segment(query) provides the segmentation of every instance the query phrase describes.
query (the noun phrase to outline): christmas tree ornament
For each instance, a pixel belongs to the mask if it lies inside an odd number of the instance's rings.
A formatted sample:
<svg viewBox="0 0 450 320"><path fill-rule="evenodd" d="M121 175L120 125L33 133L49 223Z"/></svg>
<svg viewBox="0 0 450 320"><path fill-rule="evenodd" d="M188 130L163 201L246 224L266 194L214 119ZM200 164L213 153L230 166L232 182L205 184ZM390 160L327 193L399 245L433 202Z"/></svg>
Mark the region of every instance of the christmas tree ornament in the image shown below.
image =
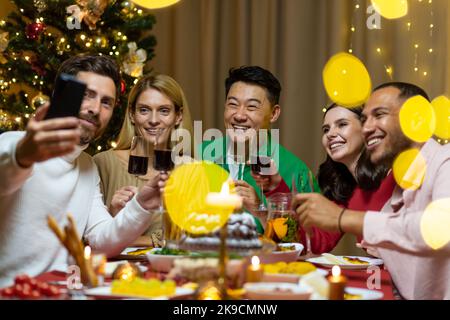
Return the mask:
<svg viewBox="0 0 450 320"><path fill-rule="evenodd" d="M51 100L50 99L47 95L45 95L41 92L40 91L37 95L32 98L31 103L31 104L35 110L36 109L40 107Z"/></svg>
<svg viewBox="0 0 450 320"><path fill-rule="evenodd" d="M121 4L122 9L121 12L124 15L129 18L132 18L133 16L133 11L135 7L135 5L130 1L123 1Z"/></svg>
<svg viewBox="0 0 450 320"><path fill-rule="evenodd" d="M46 10L47 8L47 2L44 0L33 0L33 2L34 6L39 13L40 13Z"/></svg>
<svg viewBox="0 0 450 320"><path fill-rule="evenodd" d="M80 6L81 10L81 15L80 17L89 28L91 30L96 30L96 24L100 19L104 12L104 11L108 5L108 0L77 0L76 3Z"/></svg>
<svg viewBox="0 0 450 320"><path fill-rule="evenodd" d="M121 87L120 92L122 95L125 94L126 90L126 84L124 80L122 78L121 83Z"/></svg>
<svg viewBox="0 0 450 320"><path fill-rule="evenodd" d="M125 58L122 65L125 73L135 78L137 78L143 75L143 70L145 62L147 58L147 52L143 49L137 49L137 44L134 42L130 42L128 45L129 51Z"/></svg>
<svg viewBox="0 0 450 320"><path fill-rule="evenodd" d="M44 23L36 21L36 22L31 23L26 26L26 30L25 32L28 39L35 40L39 37L46 27Z"/></svg>

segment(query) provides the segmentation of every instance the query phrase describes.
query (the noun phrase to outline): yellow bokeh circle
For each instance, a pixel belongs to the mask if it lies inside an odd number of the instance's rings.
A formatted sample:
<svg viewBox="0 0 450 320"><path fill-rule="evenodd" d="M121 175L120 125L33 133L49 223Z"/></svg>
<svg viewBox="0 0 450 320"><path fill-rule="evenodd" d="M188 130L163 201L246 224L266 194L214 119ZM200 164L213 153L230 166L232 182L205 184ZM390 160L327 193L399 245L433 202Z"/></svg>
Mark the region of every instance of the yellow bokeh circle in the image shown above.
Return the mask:
<svg viewBox="0 0 450 320"><path fill-rule="evenodd" d="M371 0L372 4L374 8L379 14L387 19L397 19L407 15L408 11L408 0Z"/></svg>
<svg viewBox="0 0 450 320"><path fill-rule="evenodd" d="M422 236L426 244L435 250L437 250L445 246L450 240L450 198L445 198L434 201L428 205L423 214L421 219L420 228Z"/></svg>
<svg viewBox="0 0 450 320"><path fill-rule="evenodd" d="M180 1L181 0L132 0L134 3L144 8L149 9L158 9L170 6Z"/></svg>
<svg viewBox="0 0 450 320"><path fill-rule="evenodd" d="M178 167L173 171L168 180L164 192L164 199L167 211L173 223L189 233L196 234L203 234L212 232L224 225L235 209L232 207L218 209L206 204L206 198L209 193L219 193L224 182L228 180L229 176L228 172L219 166L211 162L203 161L188 163ZM230 180L230 194L235 194L234 185Z"/></svg>
<svg viewBox="0 0 450 320"><path fill-rule="evenodd" d="M371 92L371 80L368 72L365 66L359 59L352 55L347 53L340 53L335 55L328 61L323 70L323 81L325 89L330 99L334 102L344 107L356 107L361 105L366 102Z"/></svg>
<svg viewBox="0 0 450 320"><path fill-rule="evenodd" d="M393 166L393 172L396 183L403 189L407 189L414 190L418 189L422 185L426 172L426 162L424 158L418 149L409 149L399 154L395 160Z"/></svg>
<svg viewBox="0 0 450 320"><path fill-rule="evenodd" d="M436 116L436 126L434 134L439 138L446 140L450 139L450 101L447 97L443 96L439 96L432 101L432 105Z"/></svg>
<svg viewBox="0 0 450 320"><path fill-rule="evenodd" d="M421 96L414 96L406 101L401 108L399 115L400 125L403 132L409 139L420 143L425 142L432 137L436 127L436 117L432 106L428 100Z"/></svg>

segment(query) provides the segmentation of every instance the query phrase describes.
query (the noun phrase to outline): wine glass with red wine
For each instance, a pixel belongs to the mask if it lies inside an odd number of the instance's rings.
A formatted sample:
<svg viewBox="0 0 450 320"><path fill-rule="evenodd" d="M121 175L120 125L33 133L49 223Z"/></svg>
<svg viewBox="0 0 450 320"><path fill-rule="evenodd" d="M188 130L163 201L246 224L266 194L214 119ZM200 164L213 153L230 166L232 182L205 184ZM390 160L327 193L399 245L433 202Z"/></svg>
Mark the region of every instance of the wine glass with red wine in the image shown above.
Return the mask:
<svg viewBox="0 0 450 320"><path fill-rule="evenodd" d="M166 173L170 171L174 168L174 163L172 160L172 150L169 148L163 146L162 144L158 143L161 133L160 131L155 141L153 152L154 152L153 161L153 165L154 169L162 173ZM163 212L164 210L164 205L161 199L160 207L160 211Z"/></svg>
<svg viewBox="0 0 450 320"><path fill-rule="evenodd" d="M256 175L265 176L270 174L271 158L267 156L257 155L258 156L253 156L251 159L251 171ZM258 211L267 211L267 209L264 203L263 198L264 200L264 196L263 185L259 185L261 194L261 202L258 208Z"/></svg>
<svg viewBox="0 0 450 320"><path fill-rule="evenodd" d="M136 177L136 186L138 186L138 176L144 176L147 174L149 158L149 145L148 141L146 141L144 137L140 136L133 136L130 151L128 166L128 172Z"/></svg>

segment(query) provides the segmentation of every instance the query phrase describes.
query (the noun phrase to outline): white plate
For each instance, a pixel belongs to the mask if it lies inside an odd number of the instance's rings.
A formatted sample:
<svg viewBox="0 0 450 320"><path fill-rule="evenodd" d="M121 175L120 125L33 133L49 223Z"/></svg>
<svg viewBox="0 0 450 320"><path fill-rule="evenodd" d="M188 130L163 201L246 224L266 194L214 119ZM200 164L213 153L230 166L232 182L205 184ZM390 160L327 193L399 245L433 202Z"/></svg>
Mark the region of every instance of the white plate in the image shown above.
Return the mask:
<svg viewBox="0 0 450 320"><path fill-rule="evenodd" d="M346 293L357 295L361 295L361 298L357 300L378 300L382 299L384 295L383 292L375 290L371 290L360 288L352 287L348 287L344 289Z"/></svg>
<svg viewBox="0 0 450 320"><path fill-rule="evenodd" d="M172 268L174 265L174 260L179 259L187 257L186 255L168 255L154 254L157 252L163 249L159 248L155 248L146 253L147 258L150 263L150 268L156 271L161 272L169 272Z"/></svg>
<svg viewBox="0 0 450 320"><path fill-rule="evenodd" d="M287 283L278 283L261 282L257 283L248 283L244 284L244 288L246 293L247 298L251 300L309 300L313 291L309 287L301 286L297 284Z"/></svg>
<svg viewBox="0 0 450 320"><path fill-rule="evenodd" d="M265 282L279 282L294 283L298 283L301 278L303 275L294 274L274 273L264 273L262 281ZM329 271L322 269L317 269L307 274L309 274L313 272L319 273L320 275L324 276L328 275Z"/></svg>
<svg viewBox="0 0 450 320"><path fill-rule="evenodd" d="M155 300L161 300L180 297L183 296L187 296L193 294L194 290L186 288L177 287L175 294L170 296L150 297L135 296L131 295L111 293L111 286L102 286L104 287L99 287L87 289L84 292L85 295L90 296L101 298L119 299L120 298L132 299Z"/></svg>
<svg viewBox="0 0 450 320"><path fill-rule="evenodd" d="M378 266L383 265L383 261L384 260L375 258L358 256L346 256L344 257L357 258L368 262L368 264L354 264L350 263L344 264L338 264L330 262L328 259L322 256L318 256L320 257L315 257L307 259L306 261L307 261L320 266L332 268L333 266L338 265L343 269L356 270L366 269L370 266ZM339 258L343 259L344 256L336 256Z"/></svg>
<svg viewBox="0 0 450 320"><path fill-rule="evenodd" d="M302 244L298 243L286 243L284 244L279 244L282 245L288 246L293 245L295 245L296 250L288 251L273 251L272 253L266 254L262 254L259 256L261 263L268 264L274 263L277 262L292 262L297 261L299 256L305 247Z"/></svg>

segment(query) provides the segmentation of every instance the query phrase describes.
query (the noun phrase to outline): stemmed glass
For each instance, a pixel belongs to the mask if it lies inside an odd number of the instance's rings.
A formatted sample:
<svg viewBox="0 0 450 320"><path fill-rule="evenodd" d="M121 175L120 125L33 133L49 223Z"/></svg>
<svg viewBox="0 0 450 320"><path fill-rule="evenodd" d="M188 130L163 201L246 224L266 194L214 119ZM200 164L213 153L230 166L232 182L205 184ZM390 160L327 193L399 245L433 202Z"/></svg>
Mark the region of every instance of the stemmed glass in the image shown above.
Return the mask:
<svg viewBox="0 0 450 320"><path fill-rule="evenodd" d="M267 156L263 156L260 155L252 157L251 166L251 171L256 175L265 176L270 175L269 169L270 167L271 158ZM264 203L264 196L263 185L261 184L259 185L260 189L260 197L261 201L259 207L258 206L258 211L267 211L267 208Z"/></svg>
<svg viewBox="0 0 450 320"><path fill-rule="evenodd" d="M311 256L312 254L311 241L310 235L307 230L304 230L305 232L306 247L307 253L306 251L307 256ZM296 193L297 195L298 191L296 187L295 175L292 175L292 200L294 197ZM311 192L314 192L314 187L311 172L308 172L308 180L311 190ZM301 181L301 185L304 186L303 178L304 177L300 176Z"/></svg>
<svg viewBox="0 0 450 320"><path fill-rule="evenodd" d="M174 167L174 163L172 160L172 150L158 143L161 134L160 130L155 140L154 151L153 165L155 170L165 173L171 171ZM181 234L181 230L172 222L170 217L167 211L165 210L162 198L161 197L160 207L159 209L162 215L163 221L163 230L165 242L165 247L170 247L173 245L178 246L178 242L180 239Z"/></svg>
<svg viewBox="0 0 450 320"><path fill-rule="evenodd" d="M136 186L138 186L138 176L144 176L147 174L149 157L149 143L144 137L140 136L134 136L132 139L129 158L128 167L128 172L136 177Z"/></svg>

